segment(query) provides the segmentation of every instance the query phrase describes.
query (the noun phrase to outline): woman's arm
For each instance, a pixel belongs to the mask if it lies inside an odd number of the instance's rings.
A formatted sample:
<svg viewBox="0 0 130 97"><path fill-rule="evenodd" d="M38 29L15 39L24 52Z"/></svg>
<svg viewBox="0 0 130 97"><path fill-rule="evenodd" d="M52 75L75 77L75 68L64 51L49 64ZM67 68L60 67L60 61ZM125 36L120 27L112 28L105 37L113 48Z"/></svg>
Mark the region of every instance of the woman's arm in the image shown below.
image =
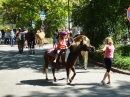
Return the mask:
<svg viewBox="0 0 130 97"><path fill-rule="evenodd" d="M104 52L106 49L106 45L102 48L104 49L96 50L96 52Z"/></svg>

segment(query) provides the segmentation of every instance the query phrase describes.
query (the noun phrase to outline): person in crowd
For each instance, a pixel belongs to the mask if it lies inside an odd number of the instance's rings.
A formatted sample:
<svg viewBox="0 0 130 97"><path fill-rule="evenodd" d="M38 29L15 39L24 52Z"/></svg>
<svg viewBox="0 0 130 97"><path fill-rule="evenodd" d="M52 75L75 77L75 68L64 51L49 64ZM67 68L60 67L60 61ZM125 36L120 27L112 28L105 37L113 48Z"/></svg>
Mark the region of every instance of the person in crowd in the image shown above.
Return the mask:
<svg viewBox="0 0 130 97"><path fill-rule="evenodd" d="M71 31L67 30L66 31L67 32L66 39L67 48L68 47L72 44L74 40L72 36L73 36Z"/></svg>
<svg viewBox="0 0 130 97"><path fill-rule="evenodd" d="M24 43L24 48L28 48L27 39L26 41L25 34L28 33L28 29L19 29L18 36L17 34L17 39L21 38L22 36Z"/></svg>
<svg viewBox="0 0 130 97"><path fill-rule="evenodd" d="M11 47L14 47L14 43L15 39L13 38L15 38L15 34L13 30L13 29L9 32L10 36L10 43Z"/></svg>
<svg viewBox="0 0 130 97"><path fill-rule="evenodd" d="M105 73L102 81L101 82L104 86L106 84L105 81L108 76L108 80L107 84L110 84L111 80L110 82L110 72L113 61L115 47L114 47L112 38L111 37L107 37L105 40L105 44L103 48L99 50L96 50L96 52L104 52L104 60L106 68L106 72Z"/></svg>
<svg viewBox="0 0 130 97"><path fill-rule="evenodd" d="M16 29L15 38L15 43L18 44L18 37L20 30L21 29Z"/></svg>
<svg viewBox="0 0 130 97"><path fill-rule="evenodd" d="M67 47L70 47L73 42L74 41L72 36L72 32L68 30L66 30L68 34L67 33L66 39L66 43ZM68 50L67 48L65 55L65 62L67 62L68 56L70 52L69 48Z"/></svg>
<svg viewBox="0 0 130 97"><path fill-rule="evenodd" d="M57 45L57 36L55 32L52 37L53 43L53 48L55 49Z"/></svg>
<svg viewBox="0 0 130 97"><path fill-rule="evenodd" d="M57 28L55 31L57 38L58 40L59 36L59 33Z"/></svg>
<svg viewBox="0 0 130 97"><path fill-rule="evenodd" d="M4 37L5 42L4 40L4 44L9 44L10 34L9 33L10 29L6 29Z"/></svg>
<svg viewBox="0 0 130 97"><path fill-rule="evenodd" d="M58 41L58 39L60 35L59 35L58 29L56 29L54 33L56 34L56 41ZM57 42L58 43L58 42ZM57 45L57 44L56 45Z"/></svg>
<svg viewBox="0 0 130 97"><path fill-rule="evenodd" d="M0 30L0 43L1 45L2 36L2 32Z"/></svg>
<svg viewBox="0 0 130 97"><path fill-rule="evenodd" d="M60 50L65 50L67 47L66 42L66 38L65 40L67 33L67 32L63 30L59 33L60 37L58 39L58 43L56 48L57 52L56 56L53 62L56 63L56 61L60 52L62 51Z"/></svg>
<svg viewBox="0 0 130 97"><path fill-rule="evenodd" d="M78 23L79 22L75 22L74 24L74 28L73 26L72 31L73 37L75 37L81 34L82 29L81 28Z"/></svg>
<svg viewBox="0 0 130 97"><path fill-rule="evenodd" d="M5 31L3 30L1 30L2 34L2 40L4 40L5 35Z"/></svg>

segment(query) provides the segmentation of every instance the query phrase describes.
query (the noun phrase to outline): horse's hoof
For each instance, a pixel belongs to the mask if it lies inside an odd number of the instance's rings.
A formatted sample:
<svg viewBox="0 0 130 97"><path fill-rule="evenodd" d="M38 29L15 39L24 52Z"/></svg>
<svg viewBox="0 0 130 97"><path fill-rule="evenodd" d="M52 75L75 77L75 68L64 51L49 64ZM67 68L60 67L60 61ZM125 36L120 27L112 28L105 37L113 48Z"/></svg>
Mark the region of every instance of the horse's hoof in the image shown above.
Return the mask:
<svg viewBox="0 0 130 97"><path fill-rule="evenodd" d="M67 83L67 85L70 85L72 83Z"/></svg>
<svg viewBox="0 0 130 97"><path fill-rule="evenodd" d="M87 70L86 66L85 68L84 66L83 69Z"/></svg>
<svg viewBox="0 0 130 97"><path fill-rule="evenodd" d="M72 80L71 78L69 81L70 85L71 84Z"/></svg>
<svg viewBox="0 0 130 97"><path fill-rule="evenodd" d="M56 82L56 78L54 78L54 82Z"/></svg>

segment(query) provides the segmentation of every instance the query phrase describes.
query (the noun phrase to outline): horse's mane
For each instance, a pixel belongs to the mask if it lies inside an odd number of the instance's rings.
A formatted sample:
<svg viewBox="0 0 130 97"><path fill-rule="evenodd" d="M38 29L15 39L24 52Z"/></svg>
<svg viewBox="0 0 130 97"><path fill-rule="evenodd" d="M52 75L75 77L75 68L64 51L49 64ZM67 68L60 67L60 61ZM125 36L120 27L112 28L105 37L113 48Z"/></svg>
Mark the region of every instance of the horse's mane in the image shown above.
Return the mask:
<svg viewBox="0 0 130 97"><path fill-rule="evenodd" d="M74 41L77 42L81 41L81 39L87 38L88 41L90 39L85 35L77 35L79 36L75 37Z"/></svg>

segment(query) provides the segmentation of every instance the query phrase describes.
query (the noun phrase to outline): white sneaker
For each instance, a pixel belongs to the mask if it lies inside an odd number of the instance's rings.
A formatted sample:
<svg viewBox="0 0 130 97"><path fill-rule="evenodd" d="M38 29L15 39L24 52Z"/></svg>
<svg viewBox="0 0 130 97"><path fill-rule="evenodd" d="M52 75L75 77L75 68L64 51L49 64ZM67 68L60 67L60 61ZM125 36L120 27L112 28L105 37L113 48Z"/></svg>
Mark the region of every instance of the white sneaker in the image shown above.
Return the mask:
<svg viewBox="0 0 130 97"><path fill-rule="evenodd" d="M56 60L52 61L55 63L56 63Z"/></svg>
<svg viewBox="0 0 130 97"><path fill-rule="evenodd" d="M101 81L102 85L106 85L104 80Z"/></svg>

